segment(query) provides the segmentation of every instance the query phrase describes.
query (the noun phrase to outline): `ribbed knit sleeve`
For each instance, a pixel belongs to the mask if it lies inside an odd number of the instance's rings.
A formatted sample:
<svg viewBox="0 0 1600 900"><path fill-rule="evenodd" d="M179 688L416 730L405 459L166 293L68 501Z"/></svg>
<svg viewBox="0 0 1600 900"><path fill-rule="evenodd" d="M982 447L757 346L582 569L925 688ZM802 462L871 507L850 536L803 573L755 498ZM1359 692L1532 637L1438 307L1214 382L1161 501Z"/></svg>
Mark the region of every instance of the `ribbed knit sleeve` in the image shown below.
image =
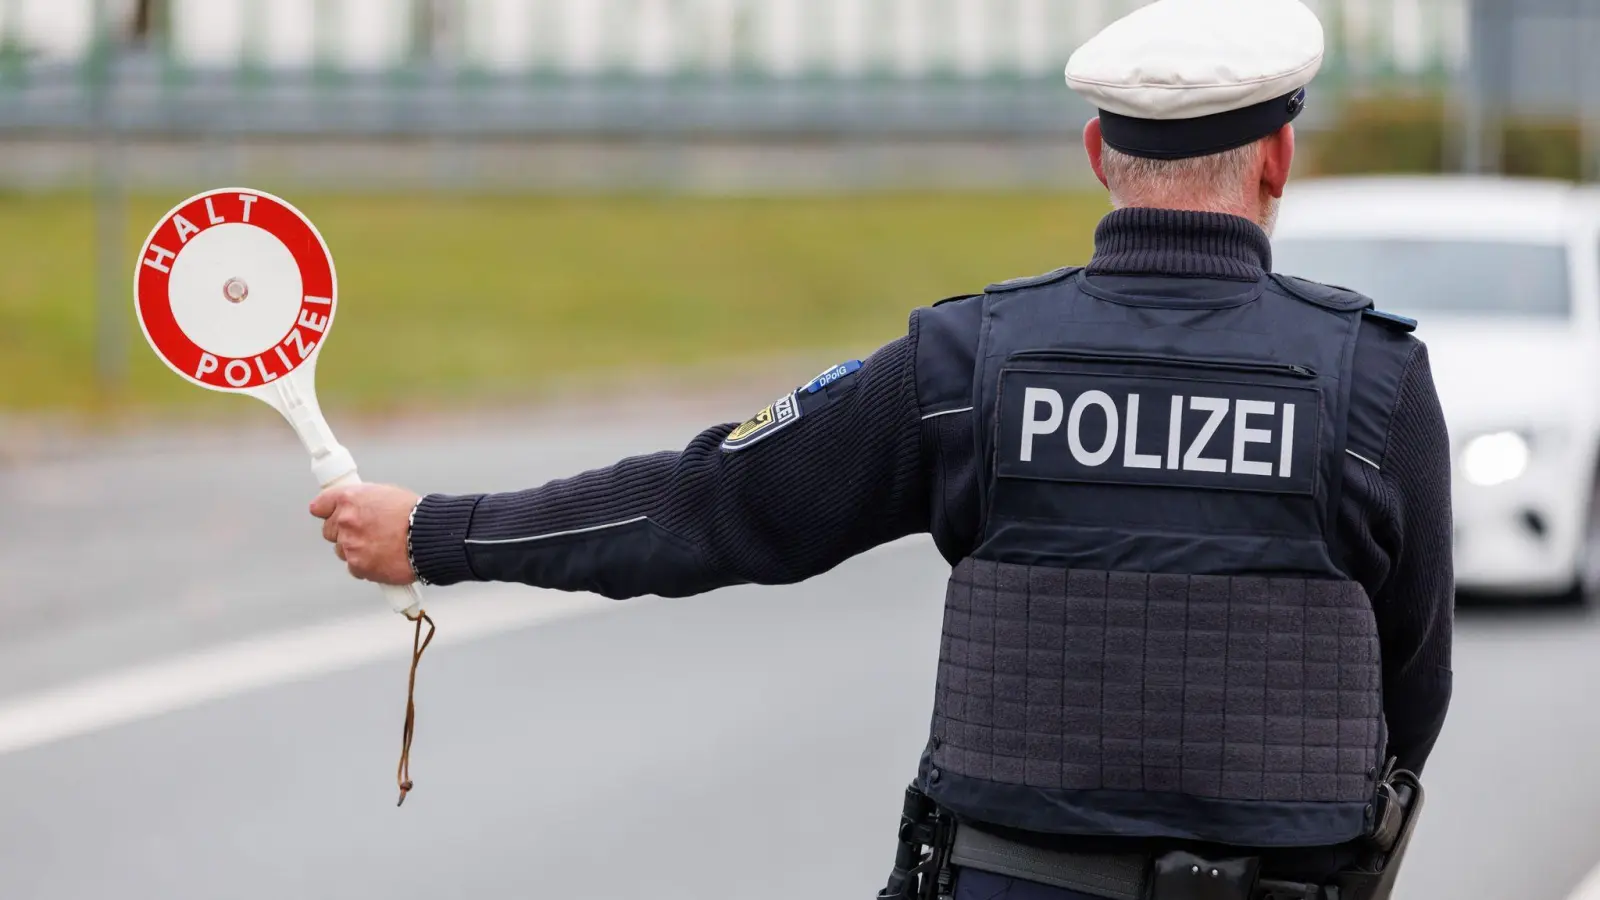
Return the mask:
<svg viewBox="0 0 1600 900"><path fill-rule="evenodd" d="M1431 373L1425 346L1417 343L1402 377L1380 473L1367 468L1362 477L1381 481L1381 506L1392 510L1388 575L1373 598L1383 652L1385 709L1392 752L1403 767L1420 772L1441 733L1451 695L1454 597L1450 446L1447 429Z"/></svg>
<svg viewBox="0 0 1600 900"><path fill-rule="evenodd" d="M906 337L884 346L855 373L814 394L799 392L800 418L741 450L723 449L733 423L706 429L683 450L627 459L609 467L521 492L460 497L430 496L418 508L411 540L419 574L438 585L469 579L518 582L559 589L592 591L617 598L642 595L683 596L737 583L788 584L817 575L876 545L928 529L928 491L921 458L921 426L915 391L915 338Z"/></svg>
<svg viewBox="0 0 1600 900"><path fill-rule="evenodd" d="M478 502L479 496L451 497L432 496L424 499L414 510L411 523L412 560L417 573L426 583L443 585L472 580L474 576L466 552L467 531Z"/></svg>

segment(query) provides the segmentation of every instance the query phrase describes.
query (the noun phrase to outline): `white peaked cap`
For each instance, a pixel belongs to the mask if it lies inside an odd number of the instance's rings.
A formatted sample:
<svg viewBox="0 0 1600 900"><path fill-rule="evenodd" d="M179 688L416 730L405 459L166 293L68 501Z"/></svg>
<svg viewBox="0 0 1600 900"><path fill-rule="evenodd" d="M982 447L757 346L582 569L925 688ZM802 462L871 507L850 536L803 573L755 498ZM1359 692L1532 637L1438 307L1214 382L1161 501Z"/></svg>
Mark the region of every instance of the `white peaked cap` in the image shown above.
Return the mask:
<svg viewBox="0 0 1600 900"><path fill-rule="evenodd" d="M1241 146L1266 136L1294 119L1304 107L1304 89L1319 72L1325 53L1324 31L1315 14L1299 0L1156 0L1108 26L1074 53L1065 71L1068 85L1101 111L1109 144L1139 155L1167 158L1202 155Z"/></svg>

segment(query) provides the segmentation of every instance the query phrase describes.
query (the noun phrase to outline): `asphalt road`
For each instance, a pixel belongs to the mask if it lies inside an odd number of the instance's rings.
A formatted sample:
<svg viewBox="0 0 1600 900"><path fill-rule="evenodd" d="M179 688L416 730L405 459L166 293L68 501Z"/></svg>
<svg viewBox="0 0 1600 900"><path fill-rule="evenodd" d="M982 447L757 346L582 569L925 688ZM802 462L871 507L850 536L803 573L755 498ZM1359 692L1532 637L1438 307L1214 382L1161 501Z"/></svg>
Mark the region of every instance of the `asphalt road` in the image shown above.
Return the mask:
<svg viewBox="0 0 1600 900"><path fill-rule="evenodd" d="M735 589L686 600L593 604L594 614L501 631L431 650L422 667L412 798L395 809L394 780L409 630L395 619L392 654L0 755L0 898L421 898L530 896L614 898L870 897L890 863L900 793L916 762L930 706L944 565L925 541L885 547L801 586ZM292 440L269 429L249 444L223 439L124 442L112 449L0 471L0 713L52 689L245 640L382 609L376 591L345 579L304 511L311 480ZM1457 647L1457 702L1428 774L1429 807L1402 884L1404 898L1560 900L1600 858L1600 710L1591 699L1600 674L1600 621L1582 613L1464 612ZM439 490L521 487L632 453L675 446L693 434L691 420L664 413L530 427L345 435L367 475ZM507 587L435 591L431 605L443 637L455 611L481 601L553 603L552 595L531 591L506 601ZM737 419L739 408L692 420Z"/></svg>

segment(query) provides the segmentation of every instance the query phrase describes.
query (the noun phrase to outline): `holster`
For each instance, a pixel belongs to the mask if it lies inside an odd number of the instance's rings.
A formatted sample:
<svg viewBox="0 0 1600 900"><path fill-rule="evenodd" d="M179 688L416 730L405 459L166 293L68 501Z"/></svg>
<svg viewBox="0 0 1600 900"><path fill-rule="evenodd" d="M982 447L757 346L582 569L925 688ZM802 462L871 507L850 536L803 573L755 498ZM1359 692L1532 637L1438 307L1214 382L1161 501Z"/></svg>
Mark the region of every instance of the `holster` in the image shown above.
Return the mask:
<svg viewBox="0 0 1600 900"><path fill-rule="evenodd" d="M952 893L953 877L949 863L949 855L954 833L954 820L939 808L913 783L906 790L900 825L898 830L895 863L885 888L878 895L879 900L948 900Z"/></svg>
<svg viewBox="0 0 1600 900"><path fill-rule="evenodd" d="M1341 872L1336 880L1341 892L1338 900L1388 900L1393 894L1404 859L1424 805L1425 793L1418 777L1410 771L1398 770L1390 773L1380 784L1375 830L1370 839L1373 850L1372 864L1363 871Z"/></svg>
<svg viewBox="0 0 1600 900"><path fill-rule="evenodd" d="M1371 853L1364 863L1336 874L1331 884L1321 886L1262 880L1258 887L1256 900L1391 900L1404 858L1424 805L1425 793L1418 777L1408 770L1394 770L1392 761L1380 783L1376 802L1374 831L1367 839Z"/></svg>

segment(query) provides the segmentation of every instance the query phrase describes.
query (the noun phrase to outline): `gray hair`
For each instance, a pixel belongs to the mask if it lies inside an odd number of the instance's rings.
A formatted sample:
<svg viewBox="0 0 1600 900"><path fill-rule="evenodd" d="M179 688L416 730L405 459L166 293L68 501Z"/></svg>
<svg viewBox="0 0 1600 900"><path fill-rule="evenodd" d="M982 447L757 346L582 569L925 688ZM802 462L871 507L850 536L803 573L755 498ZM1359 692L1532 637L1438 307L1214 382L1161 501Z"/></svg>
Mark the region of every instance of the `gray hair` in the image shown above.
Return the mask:
<svg viewBox="0 0 1600 900"><path fill-rule="evenodd" d="M1254 219L1258 217L1256 185L1252 181L1253 170L1259 160L1260 142L1202 157L1173 160L1147 159L1126 154L1106 145L1103 152L1103 169L1115 207L1148 206L1228 212Z"/></svg>

